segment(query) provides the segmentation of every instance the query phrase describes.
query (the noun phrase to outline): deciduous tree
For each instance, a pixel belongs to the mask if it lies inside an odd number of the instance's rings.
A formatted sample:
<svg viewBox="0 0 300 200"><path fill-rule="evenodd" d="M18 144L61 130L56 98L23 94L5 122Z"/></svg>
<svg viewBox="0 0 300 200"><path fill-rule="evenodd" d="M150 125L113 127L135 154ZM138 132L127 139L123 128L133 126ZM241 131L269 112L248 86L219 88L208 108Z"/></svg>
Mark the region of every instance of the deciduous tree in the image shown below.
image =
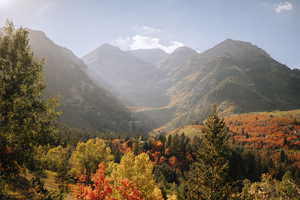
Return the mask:
<svg viewBox="0 0 300 200"><path fill-rule="evenodd" d="M112 156L110 148L106 146L105 141L101 139L97 138L93 139L89 139L89 140L85 142L81 142L77 144L76 148L73 152L69 161L71 169L70 173L74 176L79 176L83 174L89 178L91 174L95 172L99 163L104 162L109 162L113 160L113 156Z"/></svg>
<svg viewBox="0 0 300 200"><path fill-rule="evenodd" d="M121 181L125 179L130 181L134 183L141 193L142 198L146 200L158 200L163 199L160 189L157 187L152 173L153 169L153 165L149 158L147 154L143 153L136 156L131 152L129 152L122 157L120 164L117 164L113 167L111 176L113 179L115 184L120 185Z"/></svg>

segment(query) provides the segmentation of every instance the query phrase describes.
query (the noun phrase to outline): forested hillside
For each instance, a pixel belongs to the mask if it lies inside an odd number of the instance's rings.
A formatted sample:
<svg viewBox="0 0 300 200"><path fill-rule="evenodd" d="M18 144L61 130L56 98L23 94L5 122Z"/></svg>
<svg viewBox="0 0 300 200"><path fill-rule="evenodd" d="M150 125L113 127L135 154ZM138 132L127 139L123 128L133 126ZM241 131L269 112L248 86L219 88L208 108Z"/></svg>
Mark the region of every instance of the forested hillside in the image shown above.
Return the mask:
<svg viewBox="0 0 300 200"><path fill-rule="evenodd" d="M300 110L292 110L290 111L260 112L256 113L236 114L227 116L224 120L229 130L229 140L232 146L239 146L254 152L260 151L264 154L266 154L276 161L283 159L290 165L297 167L300 167L299 163L300 127ZM201 134L203 126L195 121L195 124L181 127L165 133L168 135L179 135L183 134L191 138ZM162 132L158 128L155 132Z"/></svg>

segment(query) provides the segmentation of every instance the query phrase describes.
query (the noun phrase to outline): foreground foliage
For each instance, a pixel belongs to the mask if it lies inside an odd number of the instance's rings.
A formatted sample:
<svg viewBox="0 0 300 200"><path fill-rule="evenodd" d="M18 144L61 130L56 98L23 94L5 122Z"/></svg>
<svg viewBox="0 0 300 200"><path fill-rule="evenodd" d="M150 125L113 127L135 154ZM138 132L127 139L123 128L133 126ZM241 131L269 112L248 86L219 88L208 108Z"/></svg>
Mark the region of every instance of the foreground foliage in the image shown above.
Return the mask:
<svg viewBox="0 0 300 200"><path fill-rule="evenodd" d="M105 172L106 167L104 163L100 164L95 174L91 177L92 184L79 184L79 186L75 188L74 193L76 198L81 200L88 200L86 199L95 200L105 199L108 200L118 199L133 200L158 200L163 199L160 189L157 187L152 174L153 165L146 154L142 154L135 156L131 153L127 153L122 159L120 164L115 164L111 166L112 170L110 176L106 177ZM85 182L90 182L84 178L80 181Z"/></svg>

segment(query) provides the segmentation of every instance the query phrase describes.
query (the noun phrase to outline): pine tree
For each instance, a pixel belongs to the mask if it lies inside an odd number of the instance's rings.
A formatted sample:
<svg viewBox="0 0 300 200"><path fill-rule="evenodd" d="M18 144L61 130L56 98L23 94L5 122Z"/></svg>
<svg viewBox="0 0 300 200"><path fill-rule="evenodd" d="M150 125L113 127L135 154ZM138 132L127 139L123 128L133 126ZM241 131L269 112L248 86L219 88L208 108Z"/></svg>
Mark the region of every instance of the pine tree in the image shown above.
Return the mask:
<svg viewBox="0 0 300 200"><path fill-rule="evenodd" d="M228 199L228 195L229 187L227 184L227 177L229 166L227 159L226 160L227 154L226 147L227 135L228 131L223 120L218 117L216 108L213 113L204 122L204 127L202 131L201 139L200 145L198 142L197 146L196 159L191 170L189 174L189 178L187 188L187 193L188 199L193 200L224 200Z"/></svg>
<svg viewBox="0 0 300 200"><path fill-rule="evenodd" d="M42 97L42 92L45 87L43 76L42 62L35 60L29 45L28 32L24 28L15 29L14 25L8 22L6 26L0 31L0 136L3 140L2 144L5 143L1 148L1 153L8 154L13 162L8 162L3 162L1 155L0 166L3 168L14 168L13 163L18 166L24 166L32 170L36 166L33 155L33 149L35 145L42 144L54 143L54 133L56 133L56 127L55 123L59 113L54 110L57 103L55 99L46 99ZM8 166L2 166L6 163L8 163Z"/></svg>
<svg viewBox="0 0 300 200"><path fill-rule="evenodd" d="M55 109L57 103L56 99L47 99L42 96L42 92L45 87L43 76L43 66L42 62L36 60L29 46L28 31L22 28L16 29L13 24L8 22L6 26L0 30L0 170L0 177L1 183L4 187L4 191L0 192L0 199L10 199L7 197L2 197L6 195L5 189L9 185L16 187L12 185L12 179L19 175L20 169L26 168L32 171L37 171L42 168L34 155L34 151L36 146L56 143L56 120L59 114ZM30 193L25 193L26 196Z"/></svg>

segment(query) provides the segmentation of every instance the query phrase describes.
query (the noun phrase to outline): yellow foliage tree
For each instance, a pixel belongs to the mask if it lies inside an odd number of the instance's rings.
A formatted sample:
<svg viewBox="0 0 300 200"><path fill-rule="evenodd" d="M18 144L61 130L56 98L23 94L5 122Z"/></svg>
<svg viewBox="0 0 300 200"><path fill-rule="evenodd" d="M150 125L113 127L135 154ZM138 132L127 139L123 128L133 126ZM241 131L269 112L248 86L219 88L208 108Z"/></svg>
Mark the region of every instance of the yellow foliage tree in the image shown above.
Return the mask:
<svg viewBox="0 0 300 200"><path fill-rule="evenodd" d="M85 175L89 178L91 174L95 172L99 163L102 162L106 163L111 161L113 160L113 156L109 147L107 147L104 141L104 140L97 138L93 139L90 139L86 142L79 142L72 154L69 162L71 169L70 171L71 175L75 176Z"/></svg>
<svg viewBox="0 0 300 200"><path fill-rule="evenodd" d="M46 162L48 166L46 167L49 169L56 171L64 167L65 161L67 159L68 149L61 146L58 146L50 149L49 150L46 155Z"/></svg>
<svg viewBox="0 0 300 200"><path fill-rule="evenodd" d="M147 154L143 153L136 156L131 152L129 152L122 157L120 164L116 164L112 166L112 170L111 177L113 180L114 184L120 184L120 181L126 179L134 183L141 193L143 199L148 200L163 200L162 194L160 190L157 186L153 177L152 170L153 172L153 165L149 158Z"/></svg>

